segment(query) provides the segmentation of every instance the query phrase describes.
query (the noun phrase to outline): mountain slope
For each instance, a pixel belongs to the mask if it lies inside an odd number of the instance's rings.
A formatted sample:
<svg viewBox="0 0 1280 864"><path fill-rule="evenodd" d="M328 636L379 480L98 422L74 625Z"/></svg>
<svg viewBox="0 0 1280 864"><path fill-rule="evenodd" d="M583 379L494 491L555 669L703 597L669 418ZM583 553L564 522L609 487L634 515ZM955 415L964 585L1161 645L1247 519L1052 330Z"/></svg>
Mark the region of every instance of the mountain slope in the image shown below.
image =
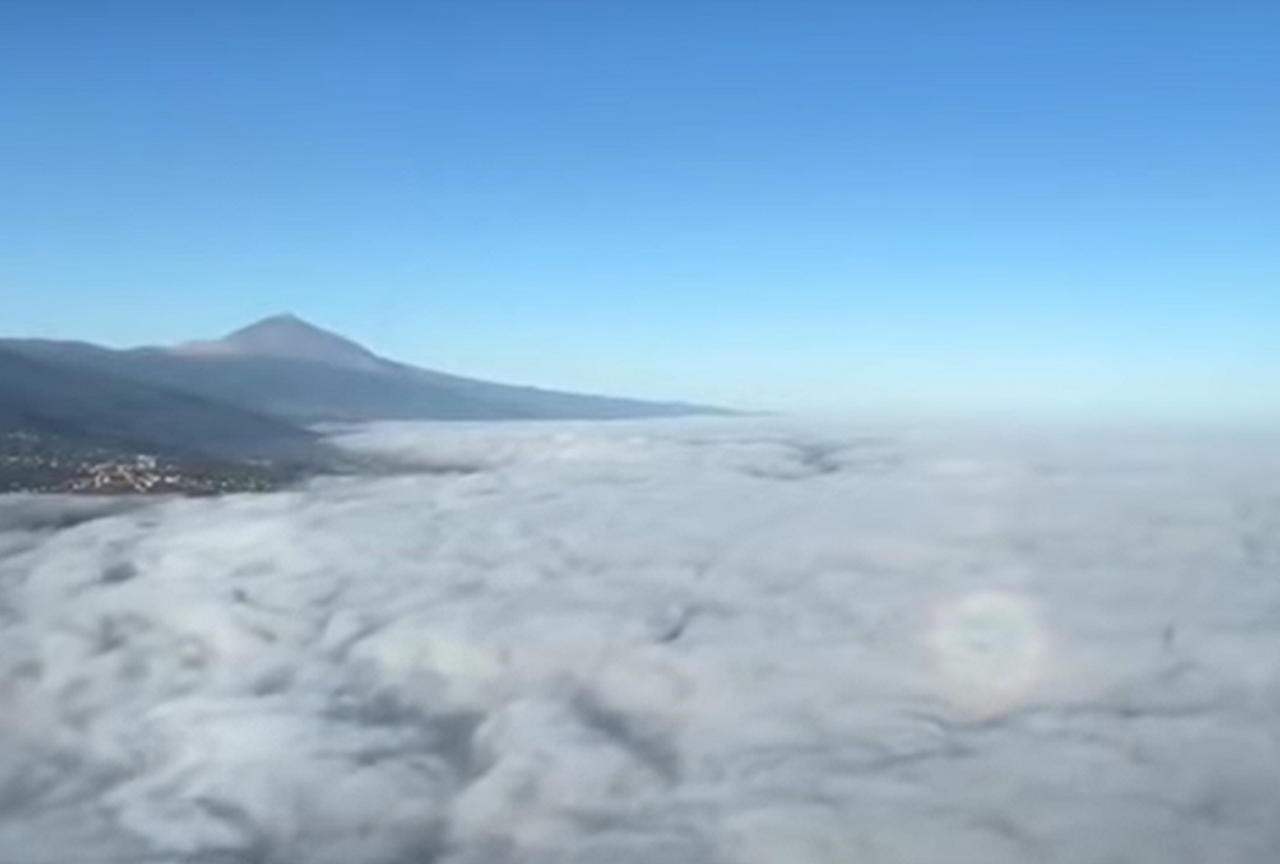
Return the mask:
<svg viewBox="0 0 1280 864"><path fill-rule="evenodd" d="M298 423L424 419L451 420L610 419L673 416L721 412L695 406L584 395L494 383L410 366L384 359L360 345L291 316L276 316L237 331L219 340L191 343L173 348L153 348L116 351L79 343L10 340L4 345L28 355L67 364L87 365L133 381L194 394Z"/></svg>
<svg viewBox="0 0 1280 864"><path fill-rule="evenodd" d="M72 364L53 362L0 346L0 434L29 433L78 446L162 455L307 460L319 455L321 447L316 436L281 420L186 393L177 392L112 375L94 367L90 358L113 353L83 345L67 350L79 359Z"/></svg>

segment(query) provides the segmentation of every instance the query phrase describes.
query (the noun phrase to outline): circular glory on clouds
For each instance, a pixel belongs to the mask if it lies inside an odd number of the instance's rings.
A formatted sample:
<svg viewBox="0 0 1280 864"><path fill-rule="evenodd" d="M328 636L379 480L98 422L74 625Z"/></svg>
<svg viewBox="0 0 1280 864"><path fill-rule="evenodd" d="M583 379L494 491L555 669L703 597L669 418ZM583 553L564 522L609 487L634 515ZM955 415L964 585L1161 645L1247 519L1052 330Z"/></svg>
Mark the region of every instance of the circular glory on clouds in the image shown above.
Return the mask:
<svg viewBox="0 0 1280 864"><path fill-rule="evenodd" d="M930 642L944 697L959 708L981 714L1005 710L1025 697L1043 676L1049 655L1050 642L1044 623L1034 604L1018 594L983 590L969 595L937 611L932 626Z"/></svg>

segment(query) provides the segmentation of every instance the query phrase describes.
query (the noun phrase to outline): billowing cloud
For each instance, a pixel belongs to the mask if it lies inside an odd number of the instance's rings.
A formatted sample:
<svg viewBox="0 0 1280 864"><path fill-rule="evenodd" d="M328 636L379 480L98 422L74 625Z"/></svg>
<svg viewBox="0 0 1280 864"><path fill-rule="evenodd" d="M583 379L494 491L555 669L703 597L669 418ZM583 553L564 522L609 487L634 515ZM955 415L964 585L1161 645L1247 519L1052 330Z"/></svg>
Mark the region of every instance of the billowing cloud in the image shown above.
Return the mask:
<svg viewBox="0 0 1280 864"><path fill-rule="evenodd" d="M276 495L145 503L16 498L0 502L0 854L6 864L139 862L213 864L587 864L834 864L1213 861L1257 864L1280 851L1280 446L1243 436L849 434L749 421L610 425L390 426L347 432L344 444L376 456L376 475L325 479Z"/></svg>

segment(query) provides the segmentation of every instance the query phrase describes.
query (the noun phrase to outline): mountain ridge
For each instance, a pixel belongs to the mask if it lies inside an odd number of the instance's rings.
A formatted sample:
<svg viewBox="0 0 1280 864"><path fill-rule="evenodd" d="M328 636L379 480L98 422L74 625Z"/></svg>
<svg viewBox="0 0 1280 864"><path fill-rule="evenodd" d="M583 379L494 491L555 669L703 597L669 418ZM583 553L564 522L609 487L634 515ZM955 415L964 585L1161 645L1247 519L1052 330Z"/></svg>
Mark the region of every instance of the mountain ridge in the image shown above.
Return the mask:
<svg viewBox="0 0 1280 864"><path fill-rule="evenodd" d="M662 402L577 393L488 381L415 366L385 358L354 341L289 313L267 317L212 340L127 349L113 349L91 343L44 340L0 340L0 347L63 365L85 366L142 384L185 393L297 424L391 420L600 420L732 413L720 409L677 402Z"/></svg>

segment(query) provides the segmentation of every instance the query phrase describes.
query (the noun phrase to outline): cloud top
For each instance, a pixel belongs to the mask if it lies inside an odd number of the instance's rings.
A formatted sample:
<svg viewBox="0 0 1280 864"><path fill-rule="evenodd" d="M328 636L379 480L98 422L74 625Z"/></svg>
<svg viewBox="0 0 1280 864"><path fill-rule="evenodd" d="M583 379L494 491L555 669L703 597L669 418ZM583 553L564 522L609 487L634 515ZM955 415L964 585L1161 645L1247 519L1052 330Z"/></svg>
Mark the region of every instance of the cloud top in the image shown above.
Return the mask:
<svg viewBox="0 0 1280 864"><path fill-rule="evenodd" d="M387 426L349 431L338 440L392 468L270 495L145 503L11 498L0 506L0 847L11 864L139 862L374 864L573 862L760 864L1097 862L1262 861L1280 847L1280 496L1273 487L1280 446L1259 437L860 434L757 420L613 425Z"/></svg>

